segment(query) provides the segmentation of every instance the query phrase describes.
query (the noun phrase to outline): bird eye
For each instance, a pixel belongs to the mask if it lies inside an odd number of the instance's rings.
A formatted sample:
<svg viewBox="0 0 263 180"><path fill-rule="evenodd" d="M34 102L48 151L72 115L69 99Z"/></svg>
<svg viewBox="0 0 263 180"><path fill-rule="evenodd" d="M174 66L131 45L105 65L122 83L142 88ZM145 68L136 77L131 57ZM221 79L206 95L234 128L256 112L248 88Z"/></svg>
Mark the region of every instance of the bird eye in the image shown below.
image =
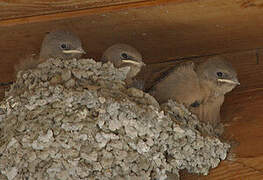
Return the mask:
<svg viewBox="0 0 263 180"><path fill-rule="evenodd" d="M68 49L67 45L65 44L61 44L61 48L64 50Z"/></svg>
<svg viewBox="0 0 263 180"><path fill-rule="evenodd" d="M124 59L128 59L128 55L126 53L122 53L121 55Z"/></svg>
<svg viewBox="0 0 263 180"><path fill-rule="evenodd" d="M217 72L217 76L220 77L224 76L223 75L223 73L221 72Z"/></svg>
<svg viewBox="0 0 263 180"><path fill-rule="evenodd" d="M200 102L196 101L189 106L194 107L199 107L200 106Z"/></svg>

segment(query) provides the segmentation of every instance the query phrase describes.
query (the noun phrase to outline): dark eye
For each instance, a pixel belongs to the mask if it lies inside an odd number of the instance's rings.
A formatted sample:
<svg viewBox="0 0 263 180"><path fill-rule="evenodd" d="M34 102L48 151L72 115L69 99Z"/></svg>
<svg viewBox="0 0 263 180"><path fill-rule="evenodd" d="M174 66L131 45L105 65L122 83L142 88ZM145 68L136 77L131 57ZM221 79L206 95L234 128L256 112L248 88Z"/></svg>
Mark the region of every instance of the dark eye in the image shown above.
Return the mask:
<svg viewBox="0 0 263 180"><path fill-rule="evenodd" d="M217 72L217 76L220 77L224 76L223 75L223 73L221 72Z"/></svg>
<svg viewBox="0 0 263 180"><path fill-rule="evenodd" d="M121 55L124 59L128 59L128 55L126 53L122 53Z"/></svg>
<svg viewBox="0 0 263 180"><path fill-rule="evenodd" d="M196 101L189 106L194 107L199 107L200 106L200 102Z"/></svg>
<svg viewBox="0 0 263 180"><path fill-rule="evenodd" d="M66 48L67 50L67 45L65 44L61 44L61 48L65 50Z"/></svg>

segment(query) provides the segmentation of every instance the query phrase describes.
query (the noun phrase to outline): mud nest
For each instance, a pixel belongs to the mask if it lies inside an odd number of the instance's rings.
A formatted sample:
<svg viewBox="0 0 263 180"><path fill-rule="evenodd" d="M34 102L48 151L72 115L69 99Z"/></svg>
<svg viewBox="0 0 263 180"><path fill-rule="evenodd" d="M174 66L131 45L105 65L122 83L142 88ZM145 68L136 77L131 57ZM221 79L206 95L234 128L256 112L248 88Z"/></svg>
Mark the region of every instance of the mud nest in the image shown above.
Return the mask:
<svg viewBox="0 0 263 180"><path fill-rule="evenodd" d="M230 146L209 133L210 126L200 123L197 118L181 105L171 100L160 108L156 100L148 94L134 88L127 89L124 82L129 67L117 69L110 63L102 64L91 59L70 60L64 61L57 59L50 59L32 70L22 71L18 73L16 82L12 85L5 98L0 105L0 156L0 179L40 179L44 180L55 179L146 179L167 179L167 172L177 174L179 170L186 169L192 173L208 174L210 168L216 167L220 161L225 159ZM206 132L205 137L200 129Z"/></svg>

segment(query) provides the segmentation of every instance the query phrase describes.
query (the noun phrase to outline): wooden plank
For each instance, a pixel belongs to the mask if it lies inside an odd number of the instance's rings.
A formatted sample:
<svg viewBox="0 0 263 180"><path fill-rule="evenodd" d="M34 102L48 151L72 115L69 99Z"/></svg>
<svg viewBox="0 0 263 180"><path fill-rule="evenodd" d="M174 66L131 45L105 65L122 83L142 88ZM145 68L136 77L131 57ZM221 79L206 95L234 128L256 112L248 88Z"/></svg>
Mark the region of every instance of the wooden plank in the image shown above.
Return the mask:
<svg viewBox="0 0 263 180"><path fill-rule="evenodd" d="M48 16L36 18L33 24L31 18L21 21L21 25L11 26L11 21L0 21L3 25L0 29L0 71L1 83L12 79L13 67L18 60L29 55L38 53L41 41L46 32L55 29L70 29L79 35L83 41L84 46L88 51L88 57L100 58L102 51L112 44L118 42L128 43L138 48L144 56L147 63L153 63L176 59L181 57L202 56L219 53L232 52L226 54L231 60L238 72L241 85L228 95L222 109L222 114L227 128L226 139L233 139L241 143L233 151L237 156L237 161L225 161L217 168L211 171L210 176L193 176L194 179L242 179L243 174L246 179L262 179L262 138L263 128L262 113L263 103L262 78L263 53L260 49L263 45L262 31L263 27L262 18L263 11L257 6L248 6L245 1L235 0L224 1L212 0L203 0L180 4L170 3L160 6L119 10L110 12L96 10L91 12L86 10L84 14L78 14L71 18L63 14L57 19L61 20L48 21ZM260 1L249 1L256 4ZM184 175L185 179L191 177ZM29 23L25 24L28 19Z"/></svg>
<svg viewBox="0 0 263 180"><path fill-rule="evenodd" d="M263 7L263 2L260 0L240 0L241 6L245 8L250 7L259 7L259 8Z"/></svg>
<svg viewBox="0 0 263 180"><path fill-rule="evenodd" d="M238 155L238 157L247 158L247 157L263 155L262 153L263 141L262 142L263 134L263 115L261 112L263 108L263 93L262 89L263 85L262 77L263 71L263 54L255 50L254 55L242 54L242 56L234 55L229 56L233 59L233 62L238 71L241 84L234 92L226 96L226 100L222 109L222 115L226 122L227 129L226 136L229 138L235 137L233 138L240 143L234 150Z"/></svg>
<svg viewBox="0 0 263 180"><path fill-rule="evenodd" d="M66 17L77 17L85 15L92 13L99 12L111 11L123 9L139 7L154 6L163 4L169 2L187 2L193 0L105 0L101 1L95 0L80 0L76 1L68 0L64 0L63 2L59 2L54 0L50 0L47 2L43 0L34 1L30 0L20 0L17 2L12 1L4 2L0 2L0 8L4 9L0 13L0 20L2 20L2 24L12 24L32 22L39 21L55 19L62 19Z"/></svg>
<svg viewBox="0 0 263 180"><path fill-rule="evenodd" d="M21 22L25 24L10 26L5 26L11 21L0 21L3 25L0 29L0 75L4 81L12 80L13 66L20 59L29 55L38 53L42 39L46 32L56 29L68 29L77 33L83 41L84 46L89 52L88 56L99 59L103 51L113 43L122 42L131 44L141 51L145 59L146 63L155 63L160 61L193 56L200 56L227 52L240 51L263 47L263 38L262 34L263 24L261 19L263 12L260 8L243 8L240 2L233 0L226 1L210 0L204 0L200 1L190 1L187 3L167 3L163 5L153 6L145 8L134 8L126 9L110 12L104 12L89 10L90 14L75 17L58 15L61 18L67 18L59 20L49 21L47 17L38 17L39 23L36 18L33 24L30 19Z"/></svg>
<svg viewBox="0 0 263 180"><path fill-rule="evenodd" d="M24 24L0 28L0 38L1 62L0 74L4 80L10 80L13 65L23 56L27 56L33 53L37 54L43 37L46 32L55 29L68 29L74 31L81 36L84 45L88 50L90 57L99 58L102 51L112 44L118 42L128 43L138 48L144 56L147 63L155 63L159 61L183 57L196 56L233 51L263 47L263 36L260 34L263 27L261 20L262 11L257 9L241 9L239 5L232 0L219 4L217 0L203 0L203 1L184 3L169 3L164 5L145 8L141 8L129 9L99 14L91 14L81 17L71 18L67 16L65 20L48 21L44 22Z"/></svg>
<svg viewBox="0 0 263 180"><path fill-rule="evenodd" d="M137 2L127 3L122 3L114 5L111 5L99 7L88 8L81 10L72 9L72 11L65 11L61 10L60 12L48 14L44 14L32 16L24 16L15 18L7 19L0 20L0 27L3 26L9 26L28 23L42 22L47 21L57 20L69 18L80 17L86 16L90 14L102 13L115 11L122 10L126 10L132 8L139 8L153 6L159 6L165 4L169 2L178 3L176 4L180 3L192 1L193 0L151 0L147 1L143 0L141 0Z"/></svg>
<svg viewBox="0 0 263 180"><path fill-rule="evenodd" d="M218 168L211 170L210 175L206 176L201 176L186 174L187 173L181 174L181 179L184 180L262 180L263 178L262 166L263 160L262 155L261 157L247 158L241 158L237 159L234 161L226 161L222 162ZM251 162L251 164L247 163Z"/></svg>
<svg viewBox="0 0 263 180"><path fill-rule="evenodd" d="M7 0L0 2L0 10L1 8L0 16L0 20L16 18L32 16L48 14L62 12L77 10L79 10L91 8L109 6L114 5L131 3L143 1L141 0L100 0L102 1L94 0L65 0L61 1L51 0L47 1L43 0L14 0L16 1L10 0Z"/></svg>

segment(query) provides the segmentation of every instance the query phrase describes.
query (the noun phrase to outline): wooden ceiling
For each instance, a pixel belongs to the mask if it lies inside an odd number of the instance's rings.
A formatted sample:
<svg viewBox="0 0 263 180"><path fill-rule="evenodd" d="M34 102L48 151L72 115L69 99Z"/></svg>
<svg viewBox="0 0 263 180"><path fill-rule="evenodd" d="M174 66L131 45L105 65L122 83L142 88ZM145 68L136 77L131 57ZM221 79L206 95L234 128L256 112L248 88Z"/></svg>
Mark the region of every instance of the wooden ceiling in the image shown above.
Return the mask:
<svg viewBox="0 0 263 180"><path fill-rule="evenodd" d="M219 54L227 56L237 70L241 85L232 92L228 94L222 110L222 114L227 128L226 138L236 140L241 144L234 149L237 156L236 161L225 161L217 168L213 170L209 176L205 177L189 176L185 173L182 179L244 179L263 179L263 150L263 116L261 112L263 108L263 83L262 79L263 71L263 25L262 21L263 13L263 2L259 0L154 0L147 1L137 0L105 0L101 1L95 0L78 1L66 0L60 1L50 0L46 1L42 0L35 1L29 0L5 0L0 3L0 82L6 82L13 79L13 67L18 61L34 54L38 54L41 42L45 33L57 29L67 29L73 31L81 37L84 47L88 53L88 57L99 59L103 51L109 46L118 42L128 43L134 46L142 52L145 62L157 66L171 65L179 59L199 61L211 55Z"/></svg>
<svg viewBox="0 0 263 180"><path fill-rule="evenodd" d="M146 63L154 63L188 57L209 55L213 54L242 51L246 50L259 49L263 47L263 40L262 31L263 27L262 18L262 8L255 6L244 6L245 1L229 0L224 2L216 0L199 0L195 1L181 0L177 0L169 2L161 0L160 1L138 2L127 4L123 4L101 8L72 11L46 15L4 20L0 20L0 38L1 64L0 75L7 80L11 78L13 64L25 56L38 53L42 39L46 32L56 29L68 29L77 33L81 38L89 56L99 59L103 51L112 44L118 42L128 43L134 46L142 52Z"/></svg>
<svg viewBox="0 0 263 180"><path fill-rule="evenodd" d="M191 0L75 0L77 1L69 0L65 0L61 1L51 0L46 1L44 0L5 0L0 3L1 12L0 15L0 20L20 19L20 18L41 16L53 14L57 15L65 12L69 15L74 16L88 15L86 14L92 12L100 12L110 10L117 10L127 8L143 7L164 4L168 2L182 2L193 1ZM55 16L48 16L57 19L61 16L53 17Z"/></svg>

